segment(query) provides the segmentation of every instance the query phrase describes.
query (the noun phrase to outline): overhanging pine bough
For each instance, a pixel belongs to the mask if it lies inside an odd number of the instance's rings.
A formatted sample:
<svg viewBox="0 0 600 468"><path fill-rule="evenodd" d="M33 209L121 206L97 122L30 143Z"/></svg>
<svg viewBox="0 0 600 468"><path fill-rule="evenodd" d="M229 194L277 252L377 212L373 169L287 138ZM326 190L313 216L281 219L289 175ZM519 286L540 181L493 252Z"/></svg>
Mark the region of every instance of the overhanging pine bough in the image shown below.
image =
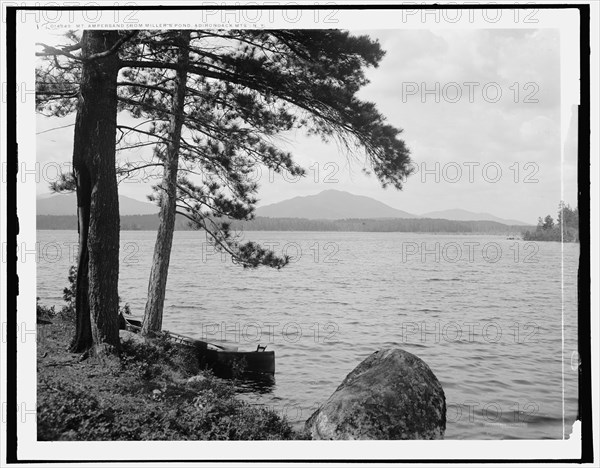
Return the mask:
<svg viewBox="0 0 600 468"><path fill-rule="evenodd" d="M292 155L279 149L273 141L281 132L301 127L324 138L338 138L349 157L364 152L367 166L371 168L384 186L390 184L399 189L411 171L409 150L398 136L401 131L387 124L375 105L358 99L355 93L367 83L364 68L378 65L384 54L378 43L364 36L355 37L346 32L332 30L240 31L189 31L189 39L182 40L181 31L141 31L120 43L119 55L121 70L118 81L119 108L145 120L148 125L119 126L118 150L155 144L155 162L129 163L119 171L125 176L140 167L166 167L168 148L179 144L177 173L176 210L196 226L205 230L218 246L232 254L234 259L245 266L254 267L263 264L280 268L288 262L252 243L238 244L223 218L252 219L258 185L250 182L247 176L257 164L295 175L304 175L304 170L293 162ZM62 65L57 63L49 79L39 79L42 96L51 97L45 103L64 102L68 106L78 82L61 80ZM176 78L185 69L186 75L183 117L174 98ZM182 130L178 138L172 121L182 117ZM67 60L74 60L72 50L65 50ZM133 144L127 138L137 134L140 140ZM157 185L158 193L173 185ZM204 178L202 184L193 179L199 175ZM70 70L70 78L77 77L77 71ZM179 60L186 56L187 65Z"/></svg>

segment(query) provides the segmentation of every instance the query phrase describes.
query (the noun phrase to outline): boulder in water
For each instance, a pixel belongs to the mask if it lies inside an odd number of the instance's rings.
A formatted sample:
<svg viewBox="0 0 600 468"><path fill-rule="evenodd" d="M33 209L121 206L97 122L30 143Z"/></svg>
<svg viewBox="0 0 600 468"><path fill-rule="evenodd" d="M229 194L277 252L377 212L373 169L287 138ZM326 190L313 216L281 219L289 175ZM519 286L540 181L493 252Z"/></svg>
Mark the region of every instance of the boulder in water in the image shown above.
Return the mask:
<svg viewBox="0 0 600 468"><path fill-rule="evenodd" d="M427 364L415 355L400 349L388 349L375 352L358 365L345 379L331 396L306 422L306 428L314 440L344 440L367 439L377 440L404 439L442 439L445 431L446 421L446 405L444 392L440 383Z"/></svg>

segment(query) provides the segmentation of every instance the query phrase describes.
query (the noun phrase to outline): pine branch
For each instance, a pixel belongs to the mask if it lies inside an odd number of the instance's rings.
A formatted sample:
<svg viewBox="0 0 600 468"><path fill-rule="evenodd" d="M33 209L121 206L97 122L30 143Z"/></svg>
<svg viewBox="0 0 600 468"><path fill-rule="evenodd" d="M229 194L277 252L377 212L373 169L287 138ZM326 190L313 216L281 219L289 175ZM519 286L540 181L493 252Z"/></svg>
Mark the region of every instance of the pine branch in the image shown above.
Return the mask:
<svg viewBox="0 0 600 468"><path fill-rule="evenodd" d="M71 59L80 62L83 60L81 58L71 54L68 48L60 49L48 45L43 43L36 43L36 45L44 47L44 52L36 52L35 56L48 57L65 56ZM63 68L62 66L58 68Z"/></svg>
<svg viewBox="0 0 600 468"><path fill-rule="evenodd" d="M109 50L99 53L93 54L86 58L87 61L91 61L96 60L107 57L116 53L123 44L128 41L137 34L137 31L133 31L119 39Z"/></svg>

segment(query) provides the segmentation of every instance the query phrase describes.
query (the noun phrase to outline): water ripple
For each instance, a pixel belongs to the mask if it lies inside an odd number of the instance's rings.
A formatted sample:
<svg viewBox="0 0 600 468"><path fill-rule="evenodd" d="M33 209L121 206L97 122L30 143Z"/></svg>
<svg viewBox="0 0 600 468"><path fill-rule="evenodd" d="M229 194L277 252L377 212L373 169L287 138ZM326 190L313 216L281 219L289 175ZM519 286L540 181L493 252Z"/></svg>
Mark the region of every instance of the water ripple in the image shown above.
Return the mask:
<svg viewBox="0 0 600 468"><path fill-rule="evenodd" d="M577 350L577 273L578 245L564 245L564 269L561 264L561 244L540 243L536 263L514 262L510 241L491 236L447 236L405 233L335 233L245 232L247 240L296 243L303 251L297 262L279 271L268 269L244 270L215 256L202 259L202 237L192 232L175 232L165 305L164 327L175 332L234 343L241 349L255 349L259 342L276 351L276 381L266 388L247 384L239 390L254 404L298 409L289 420L299 428L317 405L325 401L354 367L378 348L399 347L420 356L429 366L443 384L448 406L446 439L562 438L562 390L564 358L565 410L566 434L577 413L577 372L570 368L572 352ZM137 243L136 264L122 261L119 287L122 301L129 303L134 314L143 315L155 232L127 231L120 234L123 242ZM418 254L402 262L402 243L445 242L478 242L473 262L435 262L433 256L422 261ZM66 256L55 262L38 262L38 295L43 304L60 306L70 261ZM311 248L317 241L321 247L330 241L338 245L337 264L315 259ZM76 242L76 231L38 231L39 242ZM479 250L487 242L496 242L506 254L497 263L486 263ZM564 315L565 350L561 348ZM561 281L565 286L562 310Z"/></svg>

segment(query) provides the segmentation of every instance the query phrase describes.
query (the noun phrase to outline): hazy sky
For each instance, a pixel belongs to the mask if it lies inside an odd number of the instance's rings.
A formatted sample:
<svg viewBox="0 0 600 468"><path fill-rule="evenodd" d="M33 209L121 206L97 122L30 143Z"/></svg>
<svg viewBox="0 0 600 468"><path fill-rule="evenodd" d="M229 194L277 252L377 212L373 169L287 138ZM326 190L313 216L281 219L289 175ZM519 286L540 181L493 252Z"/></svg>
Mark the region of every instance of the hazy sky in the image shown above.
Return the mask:
<svg viewBox="0 0 600 468"><path fill-rule="evenodd" d="M297 196L314 194L326 189L336 189L373 197L396 208L416 214L446 209L459 208L535 223L538 217L549 213L555 216L560 198L576 206L577 175L576 114L572 119L564 159L561 164L560 37L557 29L513 30L470 29L466 30L394 30L354 31L378 39L387 53L379 67L368 71L371 83L361 91L360 98L375 102L391 124L404 130L402 136L410 149L417 171L407 182L404 190L382 189L376 178L362 174L363 159L349 161L334 143L324 143L318 138L310 138L299 132L283 136L281 144L292 152L308 171L306 177L299 181L287 180L279 175L270 176L264 169L260 175L259 206ZM52 179L56 164L69 163L71 158L73 126L37 135L37 155L39 163L47 163L46 178ZM120 194L141 200L151 191L149 184L137 182L120 184ZM37 116L38 132L74 122L74 116L59 119ZM42 180L38 186L38 194L48 193L48 183Z"/></svg>

